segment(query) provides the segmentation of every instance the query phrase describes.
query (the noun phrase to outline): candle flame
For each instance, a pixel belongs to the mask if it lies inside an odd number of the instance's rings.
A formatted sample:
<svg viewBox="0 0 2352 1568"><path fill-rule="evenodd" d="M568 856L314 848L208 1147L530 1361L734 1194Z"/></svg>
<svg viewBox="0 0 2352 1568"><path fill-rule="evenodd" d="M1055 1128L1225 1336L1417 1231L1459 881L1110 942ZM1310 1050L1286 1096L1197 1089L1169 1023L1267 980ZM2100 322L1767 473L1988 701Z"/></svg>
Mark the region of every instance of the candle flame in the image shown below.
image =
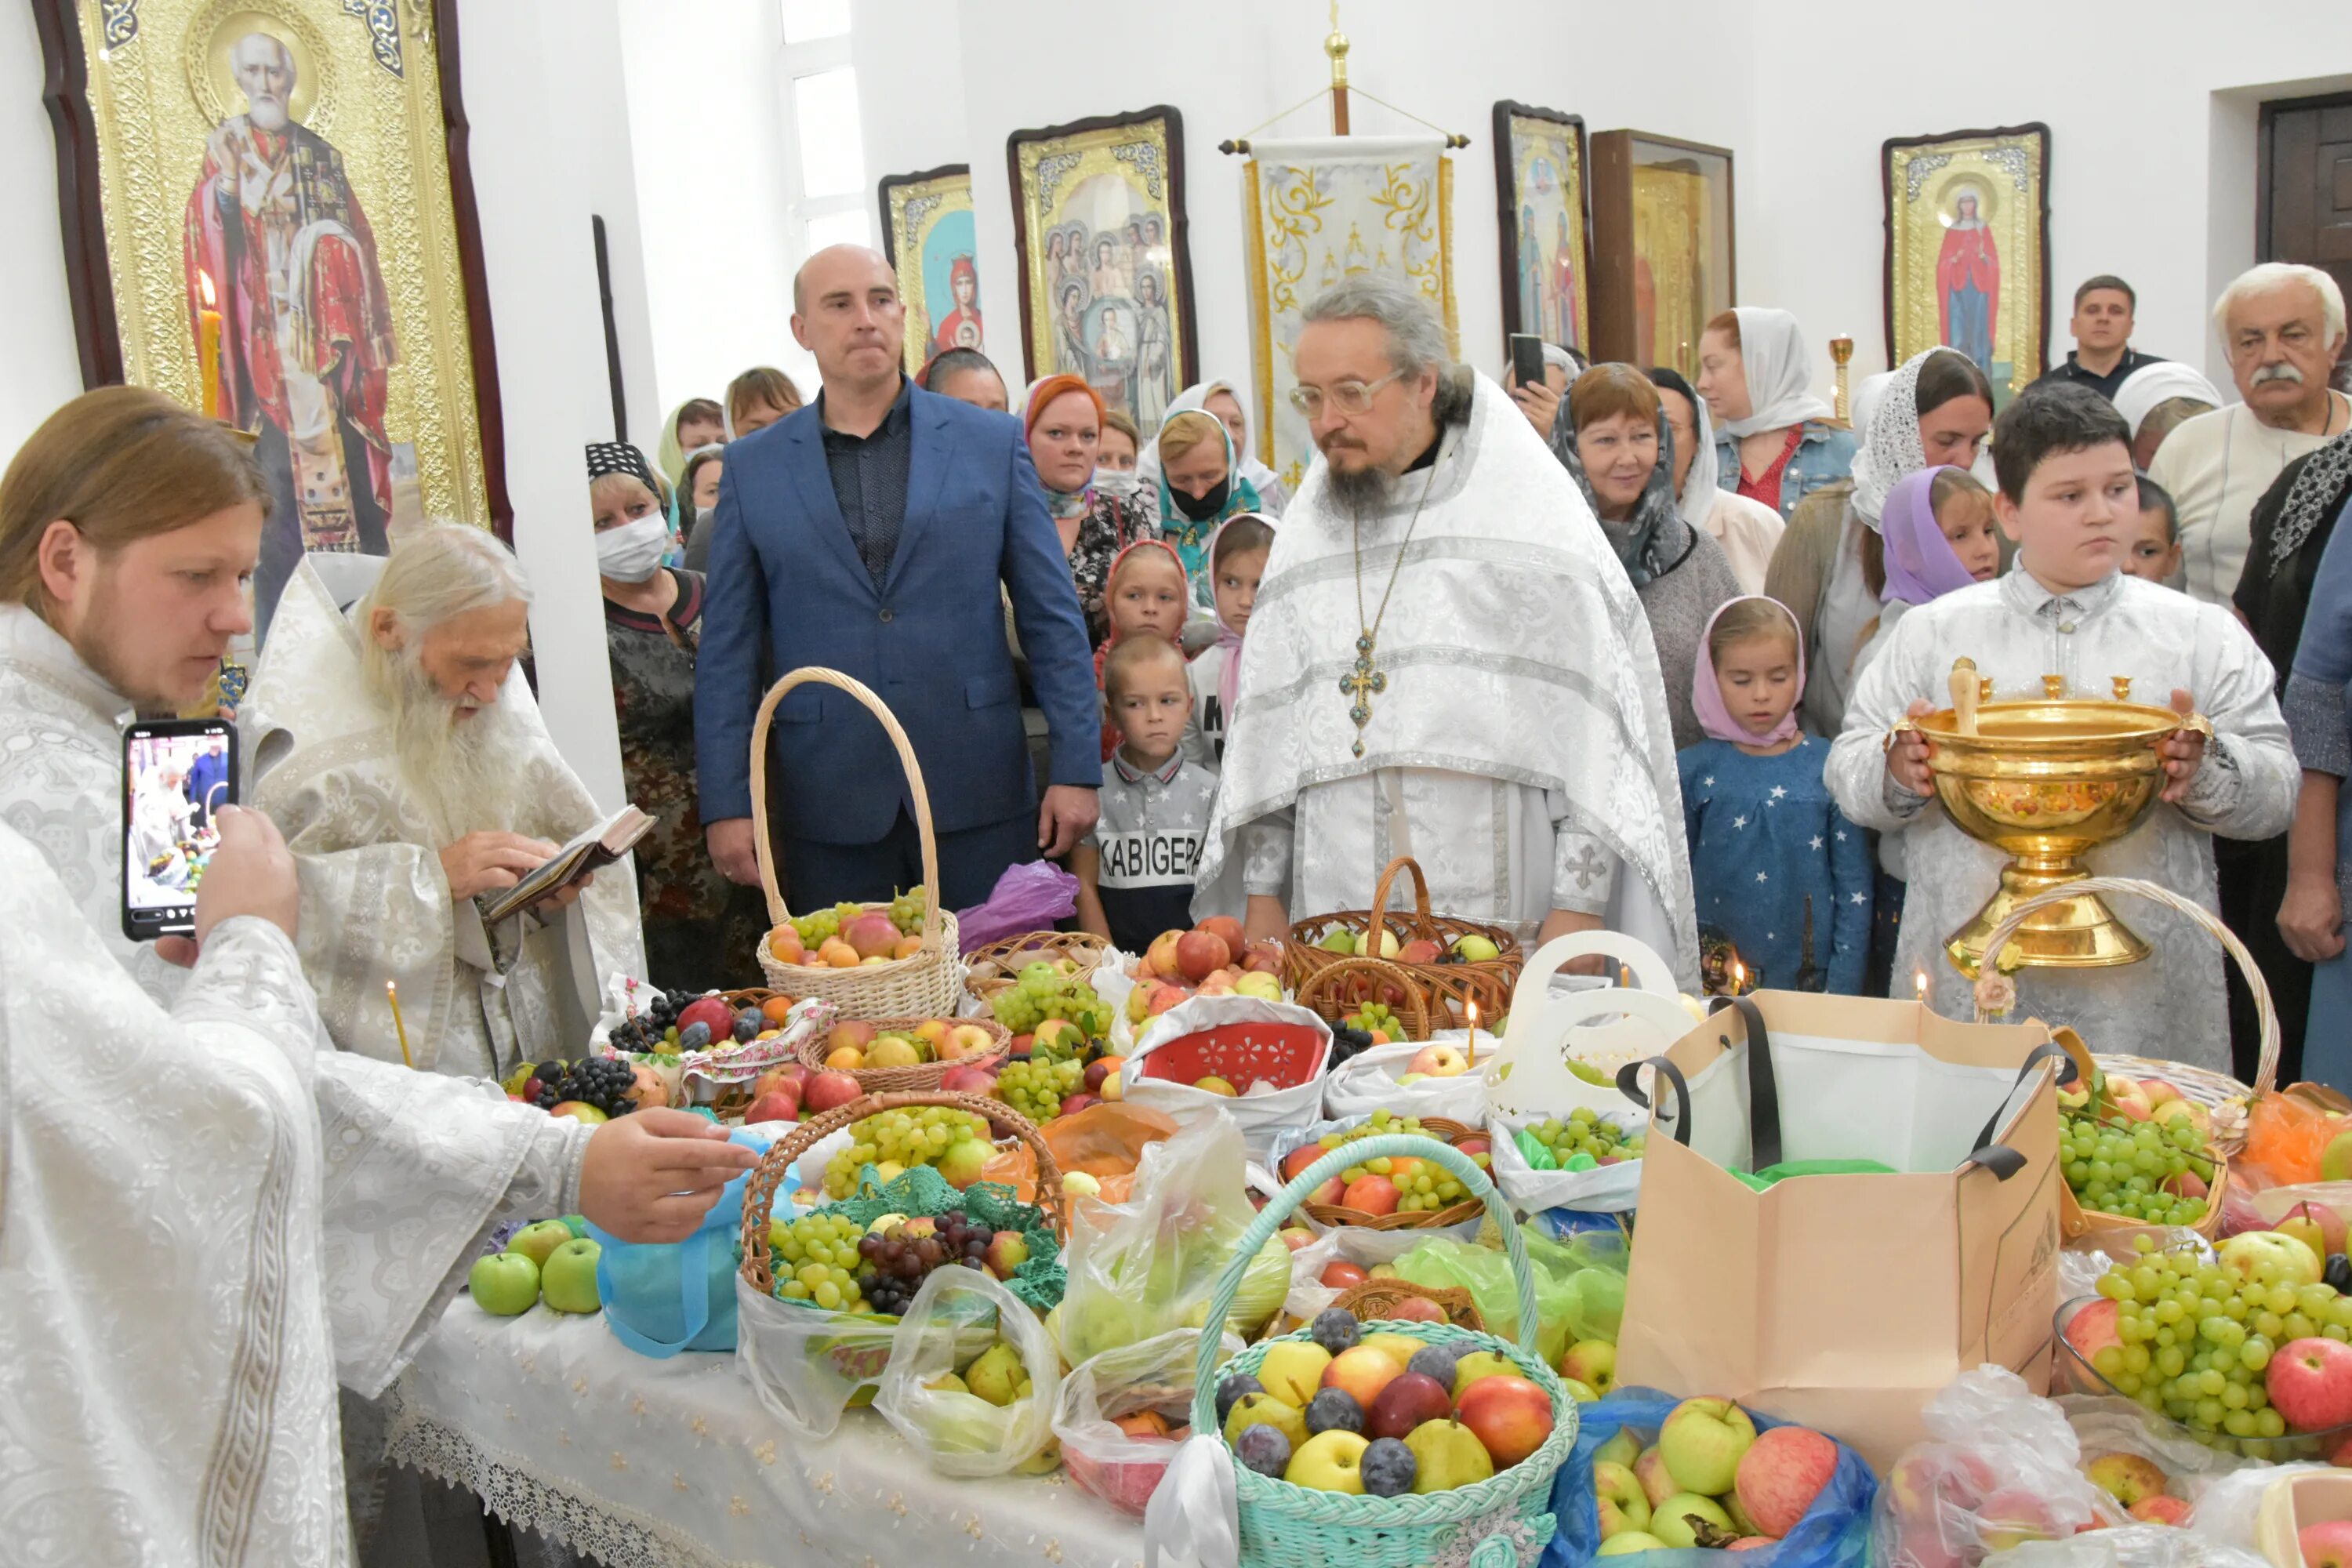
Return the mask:
<svg viewBox="0 0 2352 1568"><path fill-rule="evenodd" d="M1734 993L1736 995L1745 984L1746 973L1743 963L1736 960L1733 967Z"/></svg>
<svg viewBox="0 0 2352 1568"><path fill-rule="evenodd" d="M207 310L216 307L216 295L214 283L208 271L199 268L198 277L204 306Z"/></svg>
<svg viewBox="0 0 2352 1568"><path fill-rule="evenodd" d="M1478 1026L1479 1011L1475 1001L1467 1001L1465 1005L1468 1027L1474 1037Z"/></svg>
<svg viewBox="0 0 2352 1568"><path fill-rule="evenodd" d="M1918 999L1924 1004L1928 991L1928 978L1923 970L1915 974L1915 989Z"/></svg>

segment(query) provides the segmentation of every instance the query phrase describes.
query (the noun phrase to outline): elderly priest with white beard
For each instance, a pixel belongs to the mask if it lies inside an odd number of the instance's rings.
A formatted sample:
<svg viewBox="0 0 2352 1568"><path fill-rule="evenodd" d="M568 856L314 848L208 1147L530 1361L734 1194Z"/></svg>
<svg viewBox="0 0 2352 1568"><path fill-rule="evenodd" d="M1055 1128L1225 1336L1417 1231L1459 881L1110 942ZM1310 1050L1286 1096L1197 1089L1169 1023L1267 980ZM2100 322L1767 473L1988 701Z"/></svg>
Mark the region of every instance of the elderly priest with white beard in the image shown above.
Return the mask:
<svg viewBox="0 0 2352 1568"><path fill-rule="evenodd" d="M602 870L586 885L490 925L476 898L510 887L603 816L554 747L516 662L527 648L530 587L511 552L485 530L438 523L397 543L371 592L345 616L312 571L299 570L288 584L240 720L257 780L249 798L278 825L296 858L303 890L300 953L331 1034L341 1047L398 1062L402 1051L383 985L395 981L417 1068L463 1075L502 1078L519 1062L572 1055L593 1020L595 993L611 973L645 973L635 881L627 862Z"/></svg>

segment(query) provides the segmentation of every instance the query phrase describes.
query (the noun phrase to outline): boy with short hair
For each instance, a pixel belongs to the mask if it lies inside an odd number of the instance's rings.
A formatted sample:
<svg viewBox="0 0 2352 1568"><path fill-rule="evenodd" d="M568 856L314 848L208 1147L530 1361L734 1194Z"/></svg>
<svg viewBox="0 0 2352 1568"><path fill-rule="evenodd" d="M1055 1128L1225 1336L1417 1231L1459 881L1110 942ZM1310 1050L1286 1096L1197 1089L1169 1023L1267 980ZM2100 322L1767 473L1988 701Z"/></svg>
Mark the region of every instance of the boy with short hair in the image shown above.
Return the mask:
<svg viewBox="0 0 2352 1568"><path fill-rule="evenodd" d="M1106 656L1102 679L1107 717L1120 737L1103 778L1097 824L1072 854L1072 869L1080 881L1076 910L1082 930L1108 938L1121 950L1140 954L1161 931L1190 929L1196 869L1218 780L1213 769L1186 760L1180 748L1193 710L1185 661L1178 647L1153 632L1139 632L1122 638Z"/></svg>
<svg viewBox="0 0 2352 1568"><path fill-rule="evenodd" d="M2182 555L2178 534L2177 510L2168 490L2143 473L2137 479L2137 524L2126 536L2126 550L2120 567L2125 573L2158 584L2171 587L2181 568Z"/></svg>
<svg viewBox="0 0 2352 1568"><path fill-rule="evenodd" d="M2045 676L2058 677L2069 697L2108 699L2115 677L2129 678L2132 700L2203 714L2214 731L2210 742L2188 727L2158 745L2167 778L2138 830L2088 855L2094 874L2146 879L2212 910L2217 900L2211 837L2268 838L2289 825L2299 779L2267 659L2230 612L2121 572L2138 510L2126 426L2105 400L2083 387L2056 383L2031 387L1995 423L1996 519L2020 550L2013 571L1911 610L1855 687L1826 772L1836 802L1857 825L1904 835L1912 879L1896 957L1894 993L1910 996L1916 975L1927 977L1936 1011L1951 1017L1973 1017L1970 984L1941 951L1996 889L2005 854L1968 837L1935 805L1926 738L1897 724L1946 706L1953 661L1966 655L1993 681L1994 701L2041 698ZM2158 905L2118 899L2115 912L2155 951L2144 964L2102 969L2020 969L2014 1016L2074 1025L2100 1049L2169 1057L2227 1073L2231 1058L2220 950L2200 925Z"/></svg>

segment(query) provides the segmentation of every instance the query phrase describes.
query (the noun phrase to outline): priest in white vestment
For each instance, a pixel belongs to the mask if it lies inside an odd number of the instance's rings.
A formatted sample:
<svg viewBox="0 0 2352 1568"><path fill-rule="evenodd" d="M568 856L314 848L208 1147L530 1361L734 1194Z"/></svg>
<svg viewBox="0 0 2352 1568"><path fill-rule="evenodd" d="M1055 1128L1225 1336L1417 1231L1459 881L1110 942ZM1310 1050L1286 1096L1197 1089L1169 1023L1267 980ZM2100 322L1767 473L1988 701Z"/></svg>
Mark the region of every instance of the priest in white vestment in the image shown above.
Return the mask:
<svg viewBox="0 0 2352 1568"><path fill-rule="evenodd" d="M604 981L616 970L643 978L645 966L635 879L626 863L599 871L573 907L484 924L475 896L507 887L603 816L552 743L515 661L525 647L530 589L509 550L485 531L447 523L418 531L397 545L374 587L347 616L307 566L288 583L261 665L239 712L254 803L279 824L301 867L305 902L304 961L331 1036L341 1048L396 1062L403 1058L383 985L396 981L415 1067L464 1075L501 1078L518 1063L577 1054Z"/></svg>
<svg viewBox="0 0 2352 1568"><path fill-rule="evenodd" d="M1367 904L1382 867L1406 854L1421 864L1436 912L1508 926L1524 942L1603 926L1638 937L1667 958L1685 990L1699 988L1692 892L1665 699L1651 633L1635 593L1575 485L1499 387L1446 361L1444 328L1422 297L1380 275L1358 274L1309 305L1296 351L1300 400L1322 454L1286 512L1250 621L1215 813L1200 867L1199 914L1244 912L1251 937L1280 935L1293 920Z"/></svg>

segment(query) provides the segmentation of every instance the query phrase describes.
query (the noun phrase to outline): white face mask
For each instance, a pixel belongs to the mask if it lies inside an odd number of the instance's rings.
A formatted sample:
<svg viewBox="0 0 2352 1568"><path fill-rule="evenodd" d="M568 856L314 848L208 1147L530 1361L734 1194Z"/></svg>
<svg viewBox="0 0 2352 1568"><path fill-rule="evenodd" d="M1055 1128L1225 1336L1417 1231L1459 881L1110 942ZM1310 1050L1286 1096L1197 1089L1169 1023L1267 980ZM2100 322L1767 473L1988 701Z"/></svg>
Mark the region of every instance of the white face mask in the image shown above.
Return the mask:
<svg viewBox="0 0 2352 1568"><path fill-rule="evenodd" d="M709 525L715 517L716 507L697 508L695 519L695 527L698 529Z"/></svg>
<svg viewBox="0 0 2352 1568"><path fill-rule="evenodd" d="M657 512L604 531L595 535L600 574L615 581L636 584L650 579L658 569L669 542L666 521Z"/></svg>
<svg viewBox="0 0 2352 1568"><path fill-rule="evenodd" d="M1094 471L1092 481L1094 488L1106 493L1123 499L1132 496L1139 489L1139 476L1135 470L1121 470L1099 467Z"/></svg>

